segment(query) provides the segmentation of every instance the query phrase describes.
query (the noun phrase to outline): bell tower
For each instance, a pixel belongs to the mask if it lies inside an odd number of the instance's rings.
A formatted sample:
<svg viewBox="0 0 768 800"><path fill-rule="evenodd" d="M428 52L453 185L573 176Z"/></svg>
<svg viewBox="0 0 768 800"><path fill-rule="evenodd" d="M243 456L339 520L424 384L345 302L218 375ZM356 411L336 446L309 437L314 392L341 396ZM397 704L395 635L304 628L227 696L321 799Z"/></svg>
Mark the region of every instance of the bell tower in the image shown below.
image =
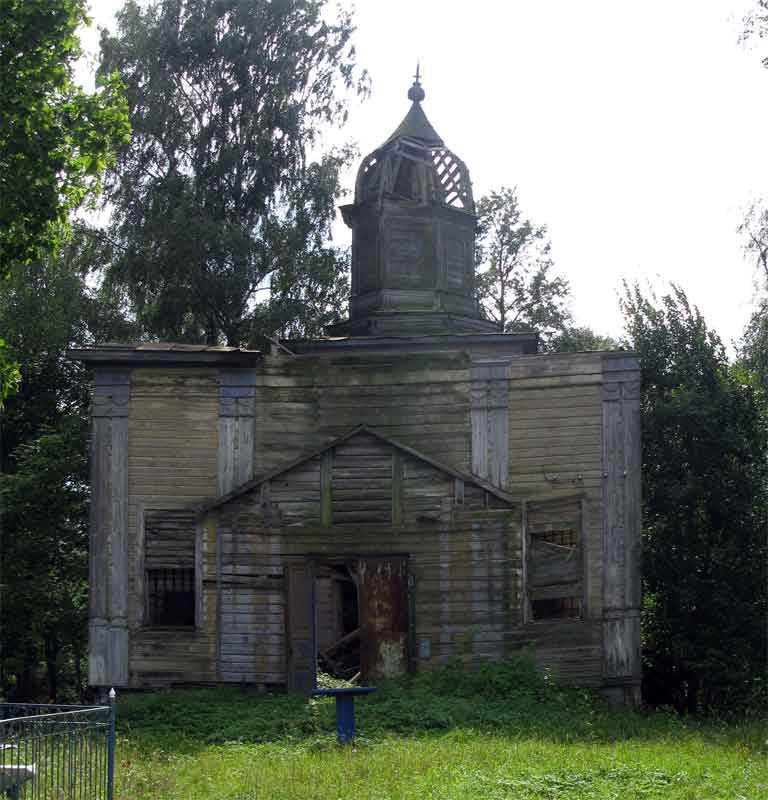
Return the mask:
<svg viewBox="0 0 768 800"><path fill-rule="evenodd" d="M341 207L344 222L352 229L352 268L349 319L328 328L329 336L401 335L482 332L498 332L497 326L481 317L474 295L474 247L476 220L470 177L464 162L448 149L427 118L421 104L425 97L417 67L415 80L408 92L411 108L392 135L361 162L356 181L354 203Z"/></svg>

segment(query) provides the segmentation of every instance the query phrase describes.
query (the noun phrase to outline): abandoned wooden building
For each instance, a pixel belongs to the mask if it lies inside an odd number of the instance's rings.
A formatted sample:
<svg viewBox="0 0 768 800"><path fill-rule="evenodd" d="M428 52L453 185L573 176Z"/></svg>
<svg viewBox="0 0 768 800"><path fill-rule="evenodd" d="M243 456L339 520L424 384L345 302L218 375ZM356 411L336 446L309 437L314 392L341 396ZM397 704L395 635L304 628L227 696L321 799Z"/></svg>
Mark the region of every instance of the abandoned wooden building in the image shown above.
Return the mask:
<svg viewBox="0 0 768 800"><path fill-rule="evenodd" d="M224 347L167 344L107 345L71 352L94 373L90 593L90 683L95 686L135 687L228 683L312 688L319 670L369 681L444 664L448 659L501 659L525 646L561 681L600 689L615 702L637 702L640 682L640 488L639 371L636 357L626 353L539 354L534 333L503 334L481 316L474 298L474 205L468 171L433 129L422 110L423 90L417 80L409 92L411 108L398 129L360 166L353 203L341 209L352 234L352 281L348 320L330 328L326 338L287 342L267 353Z"/></svg>

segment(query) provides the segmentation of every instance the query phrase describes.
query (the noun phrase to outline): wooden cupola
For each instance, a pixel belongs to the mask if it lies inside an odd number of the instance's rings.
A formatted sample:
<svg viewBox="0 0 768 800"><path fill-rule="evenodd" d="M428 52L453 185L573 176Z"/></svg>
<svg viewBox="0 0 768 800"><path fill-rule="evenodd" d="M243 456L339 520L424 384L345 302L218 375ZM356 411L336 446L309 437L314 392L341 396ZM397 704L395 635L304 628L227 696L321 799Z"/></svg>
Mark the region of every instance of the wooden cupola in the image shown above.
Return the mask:
<svg viewBox="0 0 768 800"><path fill-rule="evenodd" d="M426 333L496 332L497 326L481 317L474 295L474 244L477 221L469 172L464 162L448 149L428 119L421 104L425 97L418 72L407 94L412 106L391 137L364 159L358 171L354 203L341 208L345 222L352 230L352 281L349 320L330 327L329 335L408 335Z"/></svg>

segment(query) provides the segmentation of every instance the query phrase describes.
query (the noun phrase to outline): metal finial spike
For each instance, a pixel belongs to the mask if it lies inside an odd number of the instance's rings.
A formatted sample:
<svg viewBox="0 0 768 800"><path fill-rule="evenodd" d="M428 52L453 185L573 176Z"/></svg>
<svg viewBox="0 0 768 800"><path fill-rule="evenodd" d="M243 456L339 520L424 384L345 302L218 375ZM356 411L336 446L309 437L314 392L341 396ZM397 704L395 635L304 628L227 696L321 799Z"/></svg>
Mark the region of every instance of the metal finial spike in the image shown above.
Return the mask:
<svg viewBox="0 0 768 800"><path fill-rule="evenodd" d="M425 93L421 85L420 78L420 65L417 60L417 65L414 83L410 88L408 92L408 98L413 102L421 102L425 97Z"/></svg>

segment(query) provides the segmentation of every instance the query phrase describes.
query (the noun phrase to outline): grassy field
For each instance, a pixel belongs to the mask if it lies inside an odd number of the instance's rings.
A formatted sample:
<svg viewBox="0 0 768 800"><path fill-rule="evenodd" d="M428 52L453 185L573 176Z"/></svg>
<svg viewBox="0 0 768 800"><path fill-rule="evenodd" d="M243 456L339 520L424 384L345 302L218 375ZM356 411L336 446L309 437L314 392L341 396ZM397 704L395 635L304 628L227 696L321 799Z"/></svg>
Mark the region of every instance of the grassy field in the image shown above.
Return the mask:
<svg viewBox="0 0 768 800"><path fill-rule="evenodd" d="M537 675L525 660L468 674L456 667L417 677L406 683L382 686L379 692L356 702L359 736L353 748L335 744L333 700L310 700L290 694L263 696L232 690L176 692L124 697L120 708L116 796L122 800L273 800L292 799L343 800L518 798L525 800L643 798L768 800L768 723L681 720L671 713L612 713L584 692L559 689Z"/></svg>

